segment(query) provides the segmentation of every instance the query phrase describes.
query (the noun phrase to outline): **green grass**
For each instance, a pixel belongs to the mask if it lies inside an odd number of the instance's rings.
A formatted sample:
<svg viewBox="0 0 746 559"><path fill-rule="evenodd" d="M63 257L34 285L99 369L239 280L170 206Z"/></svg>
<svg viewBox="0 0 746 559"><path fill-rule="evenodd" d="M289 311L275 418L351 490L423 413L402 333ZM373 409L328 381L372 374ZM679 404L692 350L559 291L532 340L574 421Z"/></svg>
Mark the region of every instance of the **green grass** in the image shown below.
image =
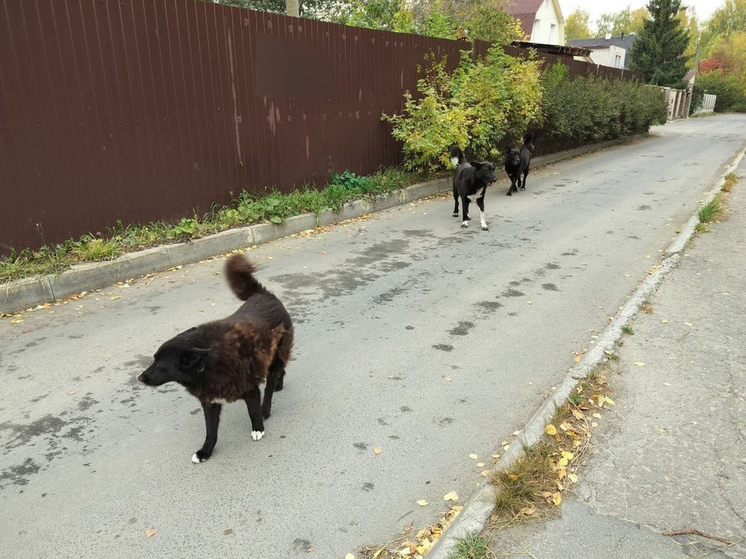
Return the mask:
<svg viewBox="0 0 746 559"><path fill-rule="evenodd" d="M497 488L495 511L498 515L515 516L523 509L527 507L535 506L544 501L541 493L552 485L554 478L554 467L551 455L553 451L549 444L543 441L533 448L527 448L523 457L517 461L510 470L497 472L491 479Z"/></svg>
<svg viewBox="0 0 746 559"><path fill-rule="evenodd" d="M724 184L721 188L722 191L727 193L731 192L732 188L738 180L738 178L735 174L731 172L725 178Z"/></svg>
<svg viewBox="0 0 746 559"><path fill-rule="evenodd" d="M718 217L722 210L721 195L717 194L711 201L699 210L698 215L701 224L706 224L711 222Z"/></svg>
<svg viewBox="0 0 746 559"><path fill-rule="evenodd" d="M125 226L120 221L104 235L85 235L77 240L69 240L53 246L45 246L37 250L26 249L0 258L0 283L32 276L58 273L77 263L110 260L126 253L161 244L190 240L236 227L267 222L279 224L289 217L305 213L317 214L326 209L339 211L345 203L401 189L423 178L396 168L390 168L368 176L359 176L347 171L333 174L328 187L318 191L310 185L288 194L273 191L261 196L255 196L243 191L227 206L214 206L207 214L184 217L177 222L156 222L143 225L135 224Z"/></svg>
<svg viewBox="0 0 746 559"><path fill-rule="evenodd" d="M449 557L449 559L488 559L491 555L488 543L482 535L477 533L472 533L463 538L459 539L454 550Z"/></svg>
<svg viewBox="0 0 746 559"><path fill-rule="evenodd" d="M633 329L632 327L628 325L624 325L621 329L623 333L630 335L633 335L634 333Z"/></svg>

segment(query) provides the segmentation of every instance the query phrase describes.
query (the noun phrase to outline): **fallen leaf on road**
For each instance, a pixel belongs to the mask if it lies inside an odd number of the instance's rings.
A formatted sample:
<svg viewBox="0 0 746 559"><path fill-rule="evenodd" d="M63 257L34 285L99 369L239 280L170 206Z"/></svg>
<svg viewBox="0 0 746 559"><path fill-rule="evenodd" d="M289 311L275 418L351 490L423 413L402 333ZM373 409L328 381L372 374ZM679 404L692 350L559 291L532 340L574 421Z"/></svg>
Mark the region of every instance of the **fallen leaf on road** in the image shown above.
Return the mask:
<svg viewBox="0 0 746 559"><path fill-rule="evenodd" d="M555 492L552 496L552 501L555 506L559 506L561 504L562 500L561 494L559 492Z"/></svg>
<svg viewBox="0 0 746 559"><path fill-rule="evenodd" d="M601 419L601 415L598 413L594 413L593 416L594 417L598 419Z"/></svg>
<svg viewBox="0 0 746 559"><path fill-rule="evenodd" d="M642 367L646 364L643 362L635 362L634 364L639 367Z"/></svg>
<svg viewBox="0 0 746 559"><path fill-rule="evenodd" d="M490 470L485 470L481 472L481 475L485 477L489 476L490 472L491 474Z"/></svg>
<svg viewBox="0 0 746 559"><path fill-rule="evenodd" d="M122 298L119 296L114 296L109 299L113 300L116 300Z"/></svg>
<svg viewBox="0 0 746 559"><path fill-rule="evenodd" d="M315 548L314 547L310 547L306 549L306 552L311 553L309 552L313 552Z"/></svg>
<svg viewBox="0 0 746 559"><path fill-rule="evenodd" d="M472 453L472 454L469 455L469 458L473 460L477 460L478 459L478 455Z"/></svg>
<svg viewBox="0 0 746 559"><path fill-rule="evenodd" d="M458 494L454 491L450 492L444 496L444 500L447 501L457 501L459 498Z"/></svg>
<svg viewBox="0 0 746 559"><path fill-rule="evenodd" d="M428 501L427 501L423 499L416 501L416 502L418 505L423 507L428 505Z"/></svg>
<svg viewBox="0 0 746 559"><path fill-rule="evenodd" d="M694 325L691 323L686 322L683 324L690 327Z"/></svg>
<svg viewBox="0 0 746 559"><path fill-rule="evenodd" d="M444 381L449 383L453 381L452 380L451 378L446 376L447 377L443 377L443 379Z"/></svg>
<svg viewBox="0 0 746 559"><path fill-rule="evenodd" d="M355 559L355 558L354 554L350 553L348 553L345 557L345 559Z"/></svg>
<svg viewBox="0 0 746 559"><path fill-rule="evenodd" d="M482 468L480 467L484 467L485 463L483 462L478 462L476 465L476 466Z"/></svg>
<svg viewBox="0 0 746 559"><path fill-rule="evenodd" d="M148 539L152 537L156 534L157 530L152 528L145 531L145 535Z"/></svg>
<svg viewBox="0 0 746 559"><path fill-rule="evenodd" d="M568 460L572 460L574 456L574 454L568 451L562 451L561 454L562 457L568 459Z"/></svg>
<svg viewBox="0 0 746 559"><path fill-rule="evenodd" d="M662 319L661 322L663 324L667 324L669 321L666 319Z"/></svg>
<svg viewBox="0 0 746 559"><path fill-rule="evenodd" d="M373 450L374 454L378 455L382 453L382 449L379 447L375 447Z"/></svg>
<svg viewBox="0 0 746 559"><path fill-rule="evenodd" d="M578 476L575 474L568 474L568 476L567 476L573 483L577 483L578 479Z"/></svg>
<svg viewBox="0 0 746 559"><path fill-rule="evenodd" d="M550 424L546 425L545 430L546 434L553 436L557 434L557 431L554 425Z"/></svg>
<svg viewBox="0 0 746 559"><path fill-rule="evenodd" d="M579 420L583 420L585 417L583 413L581 411L574 408L572 408L572 413L575 418Z"/></svg>

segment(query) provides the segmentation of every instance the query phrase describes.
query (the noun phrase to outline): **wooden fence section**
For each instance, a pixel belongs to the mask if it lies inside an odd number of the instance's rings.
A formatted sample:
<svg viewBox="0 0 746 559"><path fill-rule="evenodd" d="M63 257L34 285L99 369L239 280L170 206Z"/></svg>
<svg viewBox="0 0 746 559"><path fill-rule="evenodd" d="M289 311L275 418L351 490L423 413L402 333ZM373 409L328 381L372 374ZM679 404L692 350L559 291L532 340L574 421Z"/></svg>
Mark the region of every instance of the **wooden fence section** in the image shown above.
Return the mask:
<svg viewBox="0 0 746 559"><path fill-rule="evenodd" d="M125 224L177 218L193 211L206 212L213 203L225 203L243 189L256 192L273 187L287 192L309 181L324 184L330 170L351 170L362 175L401 162L401 150L380 115L401 110L405 90L415 91L418 69L427 53L447 55L452 68L467 43L355 28L227 7L194 0L0 0L0 198L3 202L0 223L0 252L52 243L91 232L103 232L120 220ZM564 60L573 75L600 71L595 66ZM476 51L485 52L488 45L480 43ZM561 60L546 54L548 63Z"/></svg>

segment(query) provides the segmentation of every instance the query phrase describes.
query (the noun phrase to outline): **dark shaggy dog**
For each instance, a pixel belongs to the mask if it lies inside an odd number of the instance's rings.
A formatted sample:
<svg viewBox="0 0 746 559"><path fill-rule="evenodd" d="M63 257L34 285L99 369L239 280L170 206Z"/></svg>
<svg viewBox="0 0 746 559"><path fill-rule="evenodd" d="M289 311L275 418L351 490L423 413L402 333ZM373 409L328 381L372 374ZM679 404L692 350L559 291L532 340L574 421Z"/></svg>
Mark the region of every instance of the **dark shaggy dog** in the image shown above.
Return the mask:
<svg viewBox="0 0 746 559"><path fill-rule="evenodd" d="M489 162L470 163L466 159L461 149L457 146L451 146L450 151L450 160L456 168L453 178L453 196L455 202L453 216L458 218L459 212L459 199L461 200L463 217L461 227L466 229L469 220L468 209L470 201L476 200L480 213L481 229L488 230L484 205L484 198L487 187L496 181L494 164Z"/></svg>
<svg viewBox="0 0 746 559"><path fill-rule="evenodd" d="M526 177L529 175L531 155L531 143L533 140L533 134L527 131L524 135L524 145L519 149L508 149L505 166L505 170L511 180L511 185L506 195L511 196L513 192L518 192L518 189L525 190L526 184ZM521 175L523 176L522 182Z"/></svg>
<svg viewBox="0 0 746 559"><path fill-rule="evenodd" d="M231 289L245 303L230 317L189 329L166 342L155 352L154 363L138 376L138 380L149 386L158 386L171 381L181 384L200 401L204 412L206 427L206 438L202 448L192 456L193 463L201 463L210 458L216 443L222 404L245 400L252 425L252 440L260 440L264 434L263 420L270 416L273 391L282 390L285 371L293 342L293 327L290 317L281 302L253 277L255 268L245 257L235 254L226 263L226 275ZM263 403L261 403L259 385L266 381Z"/></svg>

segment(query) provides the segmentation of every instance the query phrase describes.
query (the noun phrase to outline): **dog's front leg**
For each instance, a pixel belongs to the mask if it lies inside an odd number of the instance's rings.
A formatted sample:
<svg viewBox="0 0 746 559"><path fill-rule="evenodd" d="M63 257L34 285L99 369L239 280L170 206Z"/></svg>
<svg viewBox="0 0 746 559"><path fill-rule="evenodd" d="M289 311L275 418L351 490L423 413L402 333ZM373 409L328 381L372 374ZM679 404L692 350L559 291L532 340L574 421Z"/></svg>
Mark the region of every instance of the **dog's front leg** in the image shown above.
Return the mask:
<svg viewBox="0 0 746 559"><path fill-rule="evenodd" d="M202 405L205 419L206 429L206 438L202 448L195 453L192 458L192 463L200 463L204 462L210 458L216 444L221 410L221 404L205 403L203 401Z"/></svg>
<svg viewBox="0 0 746 559"><path fill-rule="evenodd" d="M248 411L252 425L252 431L251 436L253 440L258 441L264 436L264 429L260 395L259 388L255 388L247 393L243 398L247 405Z"/></svg>
<svg viewBox="0 0 746 559"><path fill-rule="evenodd" d="M458 217L459 213L459 195L454 181L453 188L454 207L453 214L452 212L453 217Z"/></svg>
<svg viewBox="0 0 746 559"><path fill-rule="evenodd" d="M477 204L480 214L480 218L481 226L482 230L487 231L488 227L486 221L486 213L484 207L484 195L477 199Z"/></svg>
<svg viewBox="0 0 746 559"><path fill-rule="evenodd" d="M470 201L467 196L462 196L461 200L462 204L462 214L463 218L461 226L463 228L468 228L468 219L469 221L468 210Z"/></svg>

